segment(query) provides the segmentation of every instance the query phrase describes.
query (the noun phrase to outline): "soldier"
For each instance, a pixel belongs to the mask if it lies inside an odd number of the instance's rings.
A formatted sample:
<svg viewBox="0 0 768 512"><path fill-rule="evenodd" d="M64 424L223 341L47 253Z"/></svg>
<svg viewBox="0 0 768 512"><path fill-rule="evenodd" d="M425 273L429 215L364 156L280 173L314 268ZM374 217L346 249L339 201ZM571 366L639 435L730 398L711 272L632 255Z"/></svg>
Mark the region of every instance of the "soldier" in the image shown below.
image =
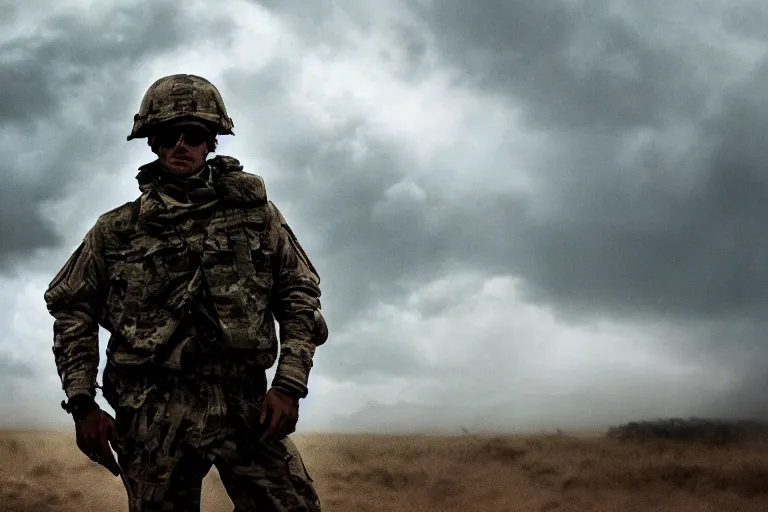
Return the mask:
<svg viewBox="0 0 768 512"><path fill-rule="evenodd" d="M216 147L218 135L232 134L233 125L217 89L206 79L192 75L172 75L156 81L146 92L128 139L145 138L158 159L141 167L137 176L141 196L101 216L46 290L45 303L55 319L53 353L67 401L61 404L75 420L77 446L90 458L121 477L128 493L130 511L199 511L202 479L214 464L237 511L320 511L319 499L297 449L288 436L296 428L300 399L307 396L307 381L316 347L326 342L328 331L320 310L319 276L278 209L268 200L262 178L246 172L234 157L206 158ZM110 332L102 387L97 385L99 325ZM115 419L99 408L94 398L97 387L115 411ZM277 361L276 374L268 390L265 371ZM275 321L279 324L279 351Z"/></svg>

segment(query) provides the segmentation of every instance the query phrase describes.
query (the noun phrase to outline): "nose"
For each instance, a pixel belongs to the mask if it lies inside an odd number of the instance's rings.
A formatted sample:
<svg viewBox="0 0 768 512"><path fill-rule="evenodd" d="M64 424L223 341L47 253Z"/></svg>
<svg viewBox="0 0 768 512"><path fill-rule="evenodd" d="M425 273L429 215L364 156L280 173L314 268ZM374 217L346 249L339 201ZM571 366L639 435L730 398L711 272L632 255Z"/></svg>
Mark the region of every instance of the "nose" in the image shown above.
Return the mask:
<svg viewBox="0 0 768 512"><path fill-rule="evenodd" d="M182 134L177 141L173 147L174 151L178 151L180 150L185 152L189 152L191 147L190 147L184 139L184 135Z"/></svg>

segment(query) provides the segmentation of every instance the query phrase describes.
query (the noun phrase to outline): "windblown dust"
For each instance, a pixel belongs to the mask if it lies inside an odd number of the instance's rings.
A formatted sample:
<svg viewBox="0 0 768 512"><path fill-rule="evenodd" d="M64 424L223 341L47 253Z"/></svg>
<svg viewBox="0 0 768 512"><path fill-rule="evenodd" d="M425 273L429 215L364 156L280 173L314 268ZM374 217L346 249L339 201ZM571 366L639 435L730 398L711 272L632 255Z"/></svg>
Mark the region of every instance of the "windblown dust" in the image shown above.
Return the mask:
<svg viewBox="0 0 768 512"><path fill-rule="evenodd" d="M326 512L405 511L644 511L718 511L768 511L768 441L752 440L720 445L668 440L629 442L597 436L541 435L491 437L487 436L402 436L306 434L294 436L320 494ZM127 511L126 500L120 480L86 458L75 446L74 433L0 431L0 510L7 512L66 512ZM203 490L203 512L230 512L233 508L214 470L207 476Z"/></svg>

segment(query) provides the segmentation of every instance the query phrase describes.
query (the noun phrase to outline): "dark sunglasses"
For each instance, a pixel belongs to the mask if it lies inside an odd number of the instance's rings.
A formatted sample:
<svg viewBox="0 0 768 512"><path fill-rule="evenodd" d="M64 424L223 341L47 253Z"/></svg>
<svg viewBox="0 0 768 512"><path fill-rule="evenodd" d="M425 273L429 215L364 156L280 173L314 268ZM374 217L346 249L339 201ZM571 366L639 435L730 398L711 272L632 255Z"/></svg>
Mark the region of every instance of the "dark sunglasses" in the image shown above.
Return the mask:
<svg viewBox="0 0 768 512"><path fill-rule="evenodd" d="M194 127L183 127L165 130L155 135L154 143L161 147L169 148L175 146L183 136L183 142L189 146L197 146L210 140L211 134L203 128Z"/></svg>

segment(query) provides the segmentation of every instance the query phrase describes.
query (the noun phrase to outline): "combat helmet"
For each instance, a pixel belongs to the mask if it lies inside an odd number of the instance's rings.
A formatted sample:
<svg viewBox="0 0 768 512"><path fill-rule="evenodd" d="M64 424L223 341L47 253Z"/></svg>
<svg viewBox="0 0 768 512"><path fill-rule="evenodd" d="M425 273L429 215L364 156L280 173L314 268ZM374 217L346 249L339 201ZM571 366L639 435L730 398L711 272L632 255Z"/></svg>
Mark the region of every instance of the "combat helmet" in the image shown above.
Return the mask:
<svg viewBox="0 0 768 512"><path fill-rule="evenodd" d="M228 115L220 93L214 85L203 77L187 74L176 74L161 78L152 84L146 92L141 102L139 111L134 117L133 129L127 140L147 137L155 125L177 119L186 118L203 122L211 126L217 135L233 135L233 121Z"/></svg>

